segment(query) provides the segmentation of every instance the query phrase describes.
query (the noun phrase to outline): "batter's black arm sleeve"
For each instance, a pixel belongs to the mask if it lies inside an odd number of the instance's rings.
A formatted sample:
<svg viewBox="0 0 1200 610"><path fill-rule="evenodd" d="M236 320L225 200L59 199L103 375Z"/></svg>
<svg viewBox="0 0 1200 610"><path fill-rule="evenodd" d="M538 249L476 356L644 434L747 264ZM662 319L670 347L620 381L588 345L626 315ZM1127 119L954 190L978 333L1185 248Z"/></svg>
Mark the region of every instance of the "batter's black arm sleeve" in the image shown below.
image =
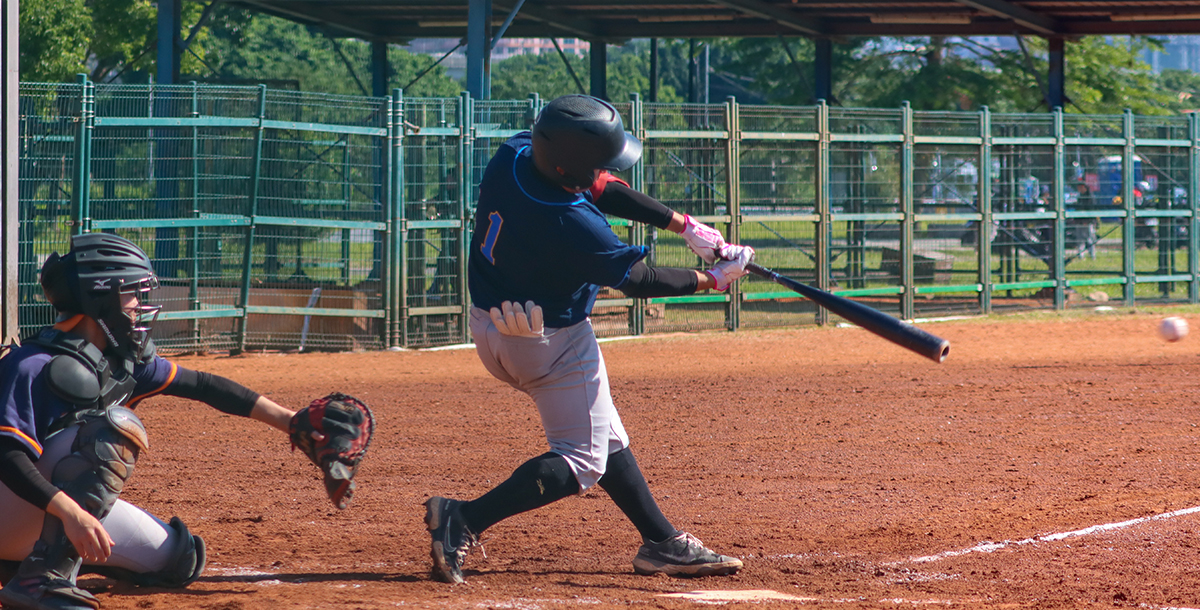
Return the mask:
<svg viewBox="0 0 1200 610"><path fill-rule="evenodd" d="M696 292L698 284L698 279L695 271L690 269L650 267L643 262L639 261L633 265L628 276L625 281L615 287L627 296L637 298L644 298L688 295Z"/></svg>
<svg viewBox="0 0 1200 610"><path fill-rule="evenodd" d="M60 490L46 479L36 468L26 449L15 439L0 436L0 481L18 497L44 511L48 506L51 500Z"/></svg>
<svg viewBox="0 0 1200 610"><path fill-rule="evenodd" d="M606 184L603 193L594 203L599 210L606 214L651 225L665 230L673 218L674 212L669 208L654 198L639 192L618 182L611 182Z"/></svg>
<svg viewBox="0 0 1200 610"><path fill-rule="evenodd" d="M178 367L175 379L165 390L164 394L186 398L203 402L225 413L238 416L248 417L260 395L236 382L220 376Z"/></svg>

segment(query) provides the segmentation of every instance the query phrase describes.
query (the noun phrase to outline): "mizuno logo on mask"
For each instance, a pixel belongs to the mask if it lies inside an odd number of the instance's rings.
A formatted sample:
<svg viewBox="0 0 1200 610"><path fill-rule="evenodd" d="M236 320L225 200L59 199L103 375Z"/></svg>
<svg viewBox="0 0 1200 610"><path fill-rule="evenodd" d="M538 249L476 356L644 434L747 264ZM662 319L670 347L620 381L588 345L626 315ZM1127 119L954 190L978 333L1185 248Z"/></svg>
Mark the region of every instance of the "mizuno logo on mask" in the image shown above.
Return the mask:
<svg viewBox="0 0 1200 610"><path fill-rule="evenodd" d="M105 290L109 289L108 282L112 279L110 278L109 278L95 280L93 290Z"/></svg>

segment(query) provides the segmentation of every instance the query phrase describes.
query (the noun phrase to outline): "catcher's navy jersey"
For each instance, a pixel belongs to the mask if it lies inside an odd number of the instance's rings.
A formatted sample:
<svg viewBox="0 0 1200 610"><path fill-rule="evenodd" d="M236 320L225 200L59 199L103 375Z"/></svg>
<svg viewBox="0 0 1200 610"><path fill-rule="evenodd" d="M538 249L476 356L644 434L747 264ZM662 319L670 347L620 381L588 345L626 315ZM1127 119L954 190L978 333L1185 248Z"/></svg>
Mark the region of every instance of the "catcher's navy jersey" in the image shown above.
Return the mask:
<svg viewBox="0 0 1200 610"><path fill-rule="evenodd" d="M0 413L0 435L11 437L21 442L35 458L42 454L47 431L53 422L73 410L72 406L50 391L42 372L54 354L42 346L30 344L15 349L0 361L0 399L3 403L3 409ZM175 364L157 356L145 364L136 366L133 375L137 382L129 404L133 404L149 395L163 391L174 379L177 369Z"/></svg>
<svg viewBox="0 0 1200 610"><path fill-rule="evenodd" d="M542 307L545 327L562 328L581 322L589 315L600 286L619 286L627 277L631 267L646 255L646 248L622 243L609 226L605 217L584 194L572 194L542 178L534 167L530 149L531 139L529 132L523 132L504 143L489 163L482 178L469 259L469 288L474 305L484 309L500 306L503 301L525 302L531 300Z"/></svg>

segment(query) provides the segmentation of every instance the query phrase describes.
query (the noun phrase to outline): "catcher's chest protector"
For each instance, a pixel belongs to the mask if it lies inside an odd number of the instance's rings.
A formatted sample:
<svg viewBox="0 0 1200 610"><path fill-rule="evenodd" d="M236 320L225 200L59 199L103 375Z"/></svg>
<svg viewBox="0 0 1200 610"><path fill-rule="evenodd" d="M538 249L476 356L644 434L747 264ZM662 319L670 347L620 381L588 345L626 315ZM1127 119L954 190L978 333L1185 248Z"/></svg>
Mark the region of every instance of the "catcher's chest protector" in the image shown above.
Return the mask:
<svg viewBox="0 0 1200 610"><path fill-rule="evenodd" d="M48 386L56 395L76 407L76 411L100 408L104 409L122 404L130 398L137 383L132 374L134 364L132 360L113 361L85 339L47 326L34 338L29 339L24 343L41 345L57 353L47 365L45 378Z"/></svg>

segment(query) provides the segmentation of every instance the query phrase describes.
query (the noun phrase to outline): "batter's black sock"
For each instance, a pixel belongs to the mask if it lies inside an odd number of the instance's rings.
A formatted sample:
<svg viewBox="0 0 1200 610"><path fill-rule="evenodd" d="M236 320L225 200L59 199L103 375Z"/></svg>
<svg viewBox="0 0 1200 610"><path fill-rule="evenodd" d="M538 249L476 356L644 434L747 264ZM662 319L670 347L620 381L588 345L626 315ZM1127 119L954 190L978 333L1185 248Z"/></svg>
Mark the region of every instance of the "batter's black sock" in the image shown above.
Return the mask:
<svg viewBox="0 0 1200 610"><path fill-rule="evenodd" d="M518 467L508 479L479 498L464 504L459 509L464 521L471 532L478 535L491 526L514 515L541 507L579 492L579 485L565 458L557 454L549 452L529 460Z"/></svg>
<svg viewBox="0 0 1200 610"><path fill-rule="evenodd" d="M679 533L662 513L653 497L630 448L628 447L609 455L605 475L599 479L598 483L610 496L614 502L635 526L644 539L653 542L661 542Z"/></svg>

